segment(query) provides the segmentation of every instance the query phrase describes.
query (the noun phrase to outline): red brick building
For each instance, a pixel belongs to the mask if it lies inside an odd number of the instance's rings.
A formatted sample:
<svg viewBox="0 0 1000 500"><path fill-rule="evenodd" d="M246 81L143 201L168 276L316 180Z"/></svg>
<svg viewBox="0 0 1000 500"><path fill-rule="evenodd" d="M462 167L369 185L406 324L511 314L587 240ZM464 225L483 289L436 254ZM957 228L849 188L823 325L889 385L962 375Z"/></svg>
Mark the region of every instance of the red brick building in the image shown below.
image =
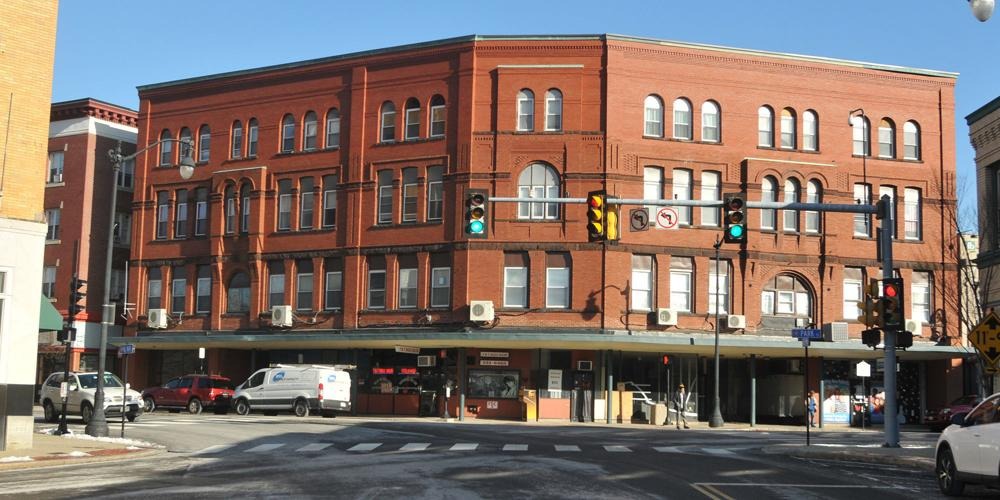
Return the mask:
<svg viewBox="0 0 1000 500"><path fill-rule="evenodd" d="M588 243L584 204L500 201L487 203L486 239L466 234L466 190L483 190L493 197L581 198L599 188L619 198L720 200L723 193L746 192L749 200L867 203L880 194L892 195L897 216L896 263L907 285L906 317L921 320L914 347L901 355L901 406L910 420L918 422L924 408L962 392L961 354L948 343L959 334L949 293L957 277L945 247L953 230L941 209L954 206L954 73L619 36L564 36L470 36L139 87L139 144L148 145L164 138L191 139L199 165L190 181L179 178L177 147L154 148L137 159L128 301L139 304L125 340L136 343L142 360L131 377L135 385L158 383L197 366L196 349L206 347L208 369L241 381L255 369L274 362L356 363L359 413L417 414L420 391L435 392L446 379L458 385L451 410L486 417L518 417L522 406L510 388L541 390L541 417L568 418L573 393L601 417L608 383L633 382L663 394L680 380L694 390L690 411L709 412L716 301L723 320L721 377L722 411L726 419L779 421L799 418L806 365L789 329L816 324L831 339L810 349L808 386L823 390L828 422L847 421L848 391L862 394L853 364L868 358L878 388L877 353L860 344L856 302L867 279L880 276L872 220L850 214L750 209L748 244L722 246L717 277L713 245L722 232L719 208L675 208L679 228L629 232L625 205L619 243ZM492 301L490 307L470 307L474 301ZM746 396L756 384L756 404Z"/></svg>
<svg viewBox="0 0 1000 500"><path fill-rule="evenodd" d="M45 207L48 221L43 274L43 292L65 318L69 304L70 282L74 274L87 281L85 309L76 319L77 337L72 346L70 368L74 370L96 370L100 338L101 312L110 214L109 197L111 191L113 166L107 154L120 140L126 155L135 150L137 113L133 110L93 99L52 103L48 145L48 164L45 193ZM124 164L124 175L119 177L116 207L116 232L112 272L112 299L121 302L125 296L127 262L129 257L132 192L135 185L134 163ZM65 350L63 344L56 342L56 332L40 335L37 383L41 383L48 374L63 367ZM111 335L119 336L126 321L120 316L114 319L118 325L110 330Z"/></svg>

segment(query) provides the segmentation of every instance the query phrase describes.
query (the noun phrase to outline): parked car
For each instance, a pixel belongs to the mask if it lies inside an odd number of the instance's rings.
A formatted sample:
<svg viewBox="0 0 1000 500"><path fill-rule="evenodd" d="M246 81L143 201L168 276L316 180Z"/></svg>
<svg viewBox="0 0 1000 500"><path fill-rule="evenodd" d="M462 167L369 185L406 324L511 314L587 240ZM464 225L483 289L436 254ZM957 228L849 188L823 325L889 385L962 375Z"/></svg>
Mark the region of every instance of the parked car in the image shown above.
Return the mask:
<svg viewBox="0 0 1000 500"><path fill-rule="evenodd" d="M153 412L158 408L185 409L192 414L200 414L204 408L212 409L217 413L225 413L229 408L234 391L230 379L219 375L192 374L168 380L163 386L144 389L142 393L142 399L146 412Z"/></svg>
<svg viewBox="0 0 1000 500"><path fill-rule="evenodd" d="M975 394L959 397L943 408L933 409L928 409L926 413L924 421L928 426L931 431L940 431L950 425L953 416L960 413L967 414L980 402L979 396Z"/></svg>
<svg viewBox="0 0 1000 500"><path fill-rule="evenodd" d="M255 410L261 410L267 413L282 411L292 411L296 416L305 417L312 411L321 412L324 417L333 416L335 411L349 411L351 407L351 375L340 366L318 365L277 365L273 367L258 370L237 388L233 397L235 412L240 415L246 415Z"/></svg>
<svg viewBox="0 0 1000 500"><path fill-rule="evenodd" d="M104 373L104 411L107 416L120 415L124 411L127 419L131 422L136 420L143 412L140 393L131 389L116 376L108 371ZM89 423L93 415L98 372L86 372L80 373L70 372L66 389L67 398L66 415L80 415L85 425ZM61 414L62 408L62 399L59 388L64 380L64 372L56 372L47 377L39 392L39 399L44 411L44 417L47 422L56 422ZM123 386L125 390L123 405Z"/></svg>
<svg viewBox="0 0 1000 500"><path fill-rule="evenodd" d="M990 396L966 415L959 413L952 417L952 424L943 431L936 446L936 475L940 491L947 495L960 495L967 483L997 485L1000 481L1000 393Z"/></svg>

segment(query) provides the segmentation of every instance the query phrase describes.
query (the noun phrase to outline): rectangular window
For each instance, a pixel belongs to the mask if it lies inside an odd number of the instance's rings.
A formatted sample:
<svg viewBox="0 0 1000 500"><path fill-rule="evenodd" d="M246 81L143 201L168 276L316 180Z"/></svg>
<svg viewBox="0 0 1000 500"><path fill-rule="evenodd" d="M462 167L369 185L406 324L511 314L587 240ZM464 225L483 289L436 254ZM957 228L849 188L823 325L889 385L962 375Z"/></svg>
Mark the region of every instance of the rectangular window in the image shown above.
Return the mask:
<svg viewBox="0 0 1000 500"><path fill-rule="evenodd" d="M335 226L336 222L337 193L336 188L336 177L332 175L323 176L323 219L322 223L324 228L330 228Z"/></svg>
<svg viewBox="0 0 1000 500"><path fill-rule="evenodd" d="M114 230L114 243L117 245L123 245L128 246L130 242L131 216L129 214L118 212L116 215L116 220Z"/></svg>
<svg viewBox="0 0 1000 500"><path fill-rule="evenodd" d="M122 269L113 269L111 276L111 299L117 301L123 301L126 295L127 279L126 271Z"/></svg>
<svg viewBox="0 0 1000 500"><path fill-rule="evenodd" d="M157 192L157 212L156 235L156 239L166 239L168 235L169 221L169 212L170 210L168 192L164 191Z"/></svg>
<svg viewBox="0 0 1000 500"><path fill-rule="evenodd" d="M653 261L652 256L646 255L633 255L631 259L632 260L631 283L631 305L630 309L636 311L651 311L654 303L654 296Z"/></svg>
<svg viewBox="0 0 1000 500"><path fill-rule="evenodd" d="M443 167L439 166L432 166L427 168L427 220L441 220L443 215L443 192L442 171Z"/></svg>
<svg viewBox="0 0 1000 500"><path fill-rule="evenodd" d="M420 121L420 107L415 108L408 108L405 112L406 127L405 134L405 140L412 140L419 139Z"/></svg>
<svg viewBox="0 0 1000 500"><path fill-rule="evenodd" d="M237 200L233 188L230 187L227 191L225 202L225 221L224 225L226 234L233 234L235 231L235 227L237 215Z"/></svg>
<svg viewBox="0 0 1000 500"><path fill-rule="evenodd" d="M663 169L658 167L644 167L643 198L648 199L663 199ZM660 207L656 205L651 205L646 207L649 216L648 220L655 225L656 216L657 212Z"/></svg>
<svg viewBox="0 0 1000 500"><path fill-rule="evenodd" d="M59 240L60 228L61 209L46 209L47 230L46 239L49 240Z"/></svg>
<svg viewBox="0 0 1000 500"><path fill-rule="evenodd" d="M326 272L325 292L325 309L330 310L338 309L342 308L343 298L343 272L339 271L330 271Z"/></svg>
<svg viewBox="0 0 1000 500"><path fill-rule="evenodd" d="M904 139L904 159L909 160L919 160L919 142L918 129L911 122L907 122L904 126L904 131L903 135Z"/></svg>
<svg viewBox="0 0 1000 500"><path fill-rule="evenodd" d="M657 106L644 106L644 136L651 137L662 137L663 133L663 113L662 104L661 106L657 100ZM647 100L654 99L651 95Z"/></svg>
<svg viewBox="0 0 1000 500"><path fill-rule="evenodd" d="M248 233L250 222L251 210L249 193L249 189L243 189L242 196L242 201L240 207L240 231L245 234Z"/></svg>
<svg viewBox="0 0 1000 500"><path fill-rule="evenodd" d="M692 199L691 171L686 169L673 169L673 200L688 200ZM691 207L675 207L678 214L678 223L681 225L691 225Z"/></svg>
<svg viewBox="0 0 1000 500"><path fill-rule="evenodd" d="M188 192L184 189L176 191L175 199L174 238L183 238L187 236L188 217L187 202Z"/></svg>
<svg viewBox="0 0 1000 500"><path fill-rule="evenodd" d="M530 99L518 98L518 131L532 131L534 118L533 112L534 100Z"/></svg>
<svg viewBox="0 0 1000 500"><path fill-rule="evenodd" d="M314 290L312 261L304 260L296 263L297 270L296 281L296 309L302 311L308 311L313 309L313 294Z"/></svg>
<svg viewBox="0 0 1000 500"><path fill-rule="evenodd" d="M174 268L174 278L172 279L171 290L171 313L185 313L186 282L186 278L184 276L183 269L179 268Z"/></svg>
<svg viewBox="0 0 1000 500"><path fill-rule="evenodd" d="M58 151L48 153L48 183L63 183L64 156L64 151Z"/></svg>
<svg viewBox="0 0 1000 500"><path fill-rule="evenodd" d="M807 151L816 151L818 146L816 124L816 115L813 113L808 111L803 114L803 149Z"/></svg>
<svg viewBox="0 0 1000 500"><path fill-rule="evenodd" d="M231 158L235 159L239 159L242 157L243 139L243 131L242 127L237 127L232 129L232 141Z"/></svg>
<svg viewBox="0 0 1000 500"><path fill-rule="evenodd" d="M385 291L386 279L386 271L383 269L370 269L368 273L368 309L385 309L385 303L386 295Z"/></svg>
<svg viewBox="0 0 1000 500"><path fill-rule="evenodd" d="M913 188L905 188L904 193L904 228L905 234L904 236L906 240L922 240L922 227L921 218L922 210L921 193L919 189Z"/></svg>
<svg viewBox="0 0 1000 500"><path fill-rule="evenodd" d="M317 148L318 123L313 115L313 117L304 121L303 127L303 151L311 151Z"/></svg>
<svg viewBox="0 0 1000 500"><path fill-rule="evenodd" d="M412 167L404 168L402 174L403 178L402 195L402 222L415 222L417 219L417 193L418 189L417 178L417 169Z"/></svg>
<svg viewBox="0 0 1000 500"><path fill-rule="evenodd" d="M692 114L689 106L685 105L685 107L679 109L677 103L675 103L673 113L673 138L678 139L690 139L692 136L692 129L691 118Z"/></svg>
<svg viewBox="0 0 1000 500"><path fill-rule="evenodd" d="M795 149L795 122L794 117L789 114L784 110L780 119L781 139L781 147L784 149Z"/></svg>
<svg viewBox="0 0 1000 500"><path fill-rule="evenodd" d="M268 296L269 300L268 304L269 308L280 305L286 305L285 298L285 275L283 262L278 260L268 262Z"/></svg>
<svg viewBox="0 0 1000 500"><path fill-rule="evenodd" d="M728 300L729 296L729 260L718 260L718 271L715 259L710 259L709 264L708 301L709 305L708 312L713 315L716 311L716 304L718 304L718 313L724 315L728 314L729 306Z"/></svg>
<svg viewBox="0 0 1000 500"><path fill-rule="evenodd" d="M258 139L258 126L256 121L252 121L248 128L248 156L252 158L256 157L257 153Z"/></svg>
<svg viewBox="0 0 1000 500"><path fill-rule="evenodd" d="M702 172L702 179L701 196L702 200L721 200L721 193L720 172ZM705 226L711 226L718 227L720 224L720 208L716 207L703 207L701 210L701 224Z"/></svg>
<svg viewBox="0 0 1000 500"><path fill-rule="evenodd" d="M870 231L871 221L870 214L854 214L854 236L859 237L870 237ZM856 183L854 186L854 199L857 204L867 205L871 204L871 186L868 184Z"/></svg>
<svg viewBox="0 0 1000 500"><path fill-rule="evenodd" d="M339 143L341 122L339 113L332 109L328 114L326 125L326 148L334 148L339 147Z"/></svg>
<svg viewBox="0 0 1000 500"><path fill-rule="evenodd" d="M206 188L198 188L195 190L196 206L196 214L194 234L196 236L203 236L207 234L208 226L208 194Z"/></svg>
<svg viewBox="0 0 1000 500"><path fill-rule="evenodd" d="M279 180L278 216L277 230L282 231L286 231L291 229L291 213L292 205L291 180L287 179Z"/></svg>
<svg viewBox="0 0 1000 500"><path fill-rule="evenodd" d="M504 285L503 306L511 308L528 308L528 287L529 283L528 266L529 261L527 253L520 252L504 254Z"/></svg>
<svg viewBox="0 0 1000 500"><path fill-rule="evenodd" d="M393 220L392 207L392 170L383 170L378 172L378 211L377 220L378 224L391 224Z"/></svg>
<svg viewBox="0 0 1000 500"><path fill-rule="evenodd" d="M282 128L282 132L281 153L289 153L294 150L295 132L295 124L294 120L290 119L283 122Z"/></svg>
<svg viewBox="0 0 1000 500"><path fill-rule="evenodd" d="M894 128L880 126L878 130L879 157L884 158L893 158L895 154L894 149Z"/></svg>
<svg viewBox="0 0 1000 500"><path fill-rule="evenodd" d="M312 177L305 177L300 180L300 214L299 230L313 228L314 210L314 182Z"/></svg>
<svg viewBox="0 0 1000 500"><path fill-rule="evenodd" d="M204 132L203 130L199 135L199 153L198 160L201 162L208 162L210 159L210 151L211 137L206 127Z"/></svg>
<svg viewBox="0 0 1000 500"><path fill-rule="evenodd" d="M557 131L562 130L562 98L548 95L546 97L546 102L545 131Z"/></svg>
<svg viewBox="0 0 1000 500"><path fill-rule="evenodd" d="M433 267L431 270L431 297L430 306L434 308L446 307L450 306L450 287L451 267Z"/></svg>
<svg viewBox="0 0 1000 500"><path fill-rule="evenodd" d="M431 122L430 127L430 137L441 137L445 135L446 111L446 107L443 105L434 105L436 106L431 106L430 111Z"/></svg>
<svg viewBox="0 0 1000 500"><path fill-rule="evenodd" d="M409 309L417 307L417 288L418 274L416 268L399 268L398 285L399 285L398 296L398 307L401 309Z"/></svg>
<svg viewBox="0 0 1000 500"><path fill-rule="evenodd" d="M211 285L211 271L209 266L198 266L198 272L196 296L196 313L208 313L211 309Z"/></svg>
<svg viewBox="0 0 1000 500"><path fill-rule="evenodd" d="M546 255L546 308L561 309L566 309L570 308L571 302L570 285L571 287L571 271L572 265L569 253L550 253Z"/></svg>
<svg viewBox="0 0 1000 500"><path fill-rule="evenodd" d="M805 229L807 233L814 234L819 233L820 227L820 213L816 211L805 211ZM817 181L809 181L807 184L806 196L805 203L820 203L820 188Z"/></svg>
<svg viewBox="0 0 1000 500"><path fill-rule="evenodd" d="M134 180L135 160L131 159L122 163L118 178L118 187L125 189L133 189L134 185Z"/></svg>
<svg viewBox="0 0 1000 500"><path fill-rule="evenodd" d="M879 187L879 200L881 200L882 196L889 196L889 209L892 215L893 224L891 229L892 231L892 238L895 239L899 236L897 230L899 220L898 220L896 207L897 201L896 190L894 186L883 185Z"/></svg>
<svg viewBox="0 0 1000 500"><path fill-rule="evenodd" d="M670 278L670 307L677 311L692 312L692 283L693 259L689 257L671 257Z"/></svg>
<svg viewBox="0 0 1000 500"><path fill-rule="evenodd" d="M854 321L862 314L862 310L857 306L857 302L863 300L863 269L859 268L846 267L844 270L843 295L843 319L850 321Z"/></svg>
<svg viewBox="0 0 1000 500"><path fill-rule="evenodd" d="M930 324L931 300L931 293L932 275L928 272L920 272L914 271L911 280L911 319L918 320L925 324ZM919 335L921 332L911 332Z"/></svg>
<svg viewBox="0 0 1000 500"><path fill-rule="evenodd" d="M56 274L57 268L53 266L44 267L42 287L42 293L49 298L53 298L55 292Z"/></svg>
<svg viewBox="0 0 1000 500"><path fill-rule="evenodd" d="M147 310L152 309L157 309L161 308L162 283L161 278L161 270L158 268L148 268L147 291Z"/></svg>
<svg viewBox="0 0 1000 500"><path fill-rule="evenodd" d="M381 142L386 143L394 142L395 134L395 113L394 109L383 109L381 116Z"/></svg>

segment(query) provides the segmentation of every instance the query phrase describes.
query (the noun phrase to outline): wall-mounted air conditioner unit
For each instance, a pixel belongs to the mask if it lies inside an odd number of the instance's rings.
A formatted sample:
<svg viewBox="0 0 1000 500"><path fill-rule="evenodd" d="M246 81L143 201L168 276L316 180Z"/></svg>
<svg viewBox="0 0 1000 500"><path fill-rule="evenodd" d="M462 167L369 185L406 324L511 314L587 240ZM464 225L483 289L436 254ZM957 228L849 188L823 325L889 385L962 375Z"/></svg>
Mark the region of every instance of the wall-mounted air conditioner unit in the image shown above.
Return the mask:
<svg viewBox="0 0 1000 500"><path fill-rule="evenodd" d="M293 324L292 310L290 305L278 305L271 308L271 325L277 327L291 327Z"/></svg>
<svg viewBox="0 0 1000 500"><path fill-rule="evenodd" d="M904 326L905 331L912 333L915 336L922 336L922 321L917 319L906 319Z"/></svg>
<svg viewBox="0 0 1000 500"><path fill-rule="evenodd" d="M834 342L839 342L848 341L848 324L845 322L833 322L823 324L822 329L823 337L825 341Z"/></svg>
<svg viewBox="0 0 1000 500"><path fill-rule="evenodd" d="M798 317L800 318L795 318L795 326L798 328L804 328L808 326L810 322L810 318L804 318Z"/></svg>
<svg viewBox="0 0 1000 500"><path fill-rule="evenodd" d="M486 301L474 300L470 302L470 310L469 320L472 321L482 322L491 321L495 318L494 306L492 301Z"/></svg>
<svg viewBox="0 0 1000 500"><path fill-rule="evenodd" d="M726 329L746 329L746 317L742 315L728 315L726 321Z"/></svg>
<svg viewBox="0 0 1000 500"><path fill-rule="evenodd" d="M154 329L165 329L168 325L168 315L166 309L149 309L147 316L147 327Z"/></svg>
<svg viewBox="0 0 1000 500"><path fill-rule="evenodd" d="M432 367L436 366L436 358L432 355L421 355L417 357L417 367Z"/></svg>
<svg viewBox="0 0 1000 500"><path fill-rule="evenodd" d="M678 315L676 309L666 308L659 308L657 311L657 324L663 326L677 326L677 317Z"/></svg>
<svg viewBox="0 0 1000 500"><path fill-rule="evenodd" d="M589 360L579 360L577 363L577 371L592 371L593 367L593 362Z"/></svg>

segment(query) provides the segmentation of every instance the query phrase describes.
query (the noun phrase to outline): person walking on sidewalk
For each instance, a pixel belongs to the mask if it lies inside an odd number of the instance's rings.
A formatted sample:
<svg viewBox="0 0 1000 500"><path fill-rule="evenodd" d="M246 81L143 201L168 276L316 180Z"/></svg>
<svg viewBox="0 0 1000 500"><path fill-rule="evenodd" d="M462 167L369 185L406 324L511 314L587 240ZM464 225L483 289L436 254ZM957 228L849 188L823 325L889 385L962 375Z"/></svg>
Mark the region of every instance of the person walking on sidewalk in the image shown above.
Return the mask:
<svg viewBox="0 0 1000 500"><path fill-rule="evenodd" d="M690 429L686 419L685 410L688 401L689 395L686 390L684 384L680 384L677 391L674 394L673 401L677 414L676 421L677 429L680 429L682 421L684 429Z"/></svg>
<svg viewBox="0 0 1000 500"><path fill-rule="evenodd" d="M816 425L816 418L817 406L816 395L815 391L810 390L807 394L806 404L808 412L809 426L814 428Z"/></svg>

